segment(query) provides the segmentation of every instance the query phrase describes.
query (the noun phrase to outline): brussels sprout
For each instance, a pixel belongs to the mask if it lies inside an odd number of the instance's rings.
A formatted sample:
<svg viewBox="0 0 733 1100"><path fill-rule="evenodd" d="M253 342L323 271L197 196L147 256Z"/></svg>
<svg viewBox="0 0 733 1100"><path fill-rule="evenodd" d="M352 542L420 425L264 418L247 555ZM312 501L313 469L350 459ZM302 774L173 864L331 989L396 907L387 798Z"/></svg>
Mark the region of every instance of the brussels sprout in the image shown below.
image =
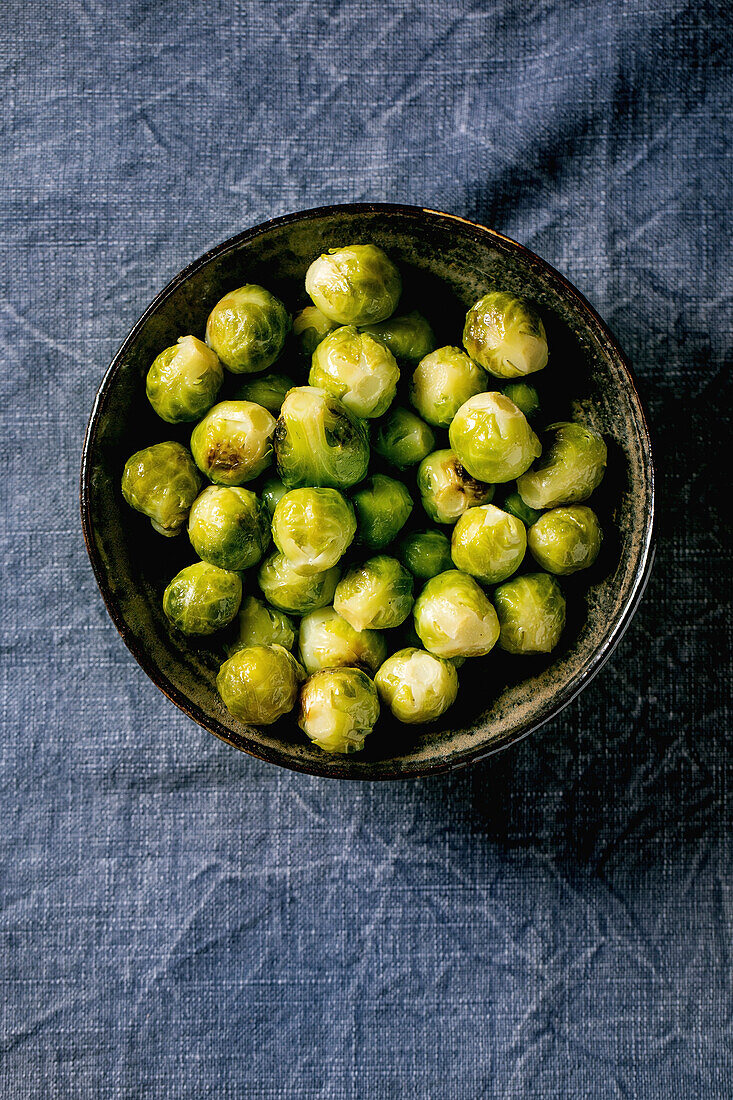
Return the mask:
<svg viewBox="0 0 733 1100"><path fill-rule="evenodd" d="M147 397L156 413L166 422L175 423L198 420L213 405L223 380L223 369L215 352L196 337L190 335L178 338L177 344L167 348L156 357L147 375L146 384Z"/></svg>
<svg viewBox="0 0 733 1100"><path fill-rule="evenodd" d="M361 670L353 668L333 668L316 672L307 679L301 690L298 724L309 739L324 751L332 753L351 753L361 751L379 716L379 704L377 691L371 679Z"/></svg>
<svg viewBox="0 0 733 1100"><path fill-rule="evenodd" d="M413 502L405 485L385 475L375 474L354 494L353 501L356 512L358 529L358 542L372 549L380 549L388 545L403 527L412 512Z"/></svg>
<svg viewBox="0 0 733 1100"><path fill-rule="evenodd" d="M470 507L488 502L493 498L494 486L478 480L471 476L452 450L444 449L435 452L424 459L418 470L417 483L425 511L436 523L451 524Z"/></svg>
<svg viewBox="0 0 733 1100"><path fill-rule="evenodd" d="M226 485L240 485L254 479L272 462L272 441L276 421L264 407L248 401L224 401L214 406L194 429L191 438L191 450L197 466L215 483Z"/></svg>
<svg viewBox="0 0 733 1100"><path fill-rule="evenodd" d="M313 261L306 274L305 284L307 293L325 316L341 325L368 325L386 320L394 312L401 293L401 280L398 270L383 251L375 245L367 244L331 249Z"/></svg>
<svg viewBox="0 0 733 1100"><path fill-rule="evenodd" d="M200 558L225 570L240 571L255 565L261 558L270 543L269 518L263 506L252 491L237 487L209 486L196 498L189 513L188 532L192 546Z"/></svg>
<svg viewBox="0 0 733 1100"><path fill-rule="evenodd" d="M472 397L461 406L450 425L449 436L451 446L466 469L473 477L494 483L504 483L520 476L541 453L540 443L520 409L500 392L488 392Z"/></svg>
<svg viewBox="0 0 733 1100"><path fill-rule="evenodd" d="M262 484L261 495L262 500L271 518L279 500L283 497L288 490L278 478L273 477L268 479Z"/></svg>
<svg viewBox="0 0 733 1100"><path fill-rule="evenodd" d="M290 561L282 553L276 552L265 559L258 572L258 582L265 599L276 608L295 615L302 615L331 603L340 574L339 569L335 567L315 575L304 575L296 571Z"/></svg>
<svg viewBox="0 0 733 1100"><path fill-rule="evenodd" d="M381 701L387 704L396 718L406 724L427 723L440 717L454 702L458 691L458 675L454 665L419 648L406 648L398 651L386 660L375 676L375 683Z"/></svg>
<svg viewBox="0 0 733 1100"><path fill-rule="evenodd" d="M230 655L242 649L255 645L278 645L292 651L295 642L296 634L291 620L282 612L268 606L254 596L243 599L237 620L237 637L229 648Z"/></svg>
<svg viewBox="0 0 733 1100"><path fill-rule="evenodd" d="M460 656L473 657L486 654L492 649L499 635L499 625L495 609L474 578L458 570L449 570L427 581L415 604L414 611L415 629L425 649L437 656L445 658Z"/></svg>
<svg viewBox="0 0 733 1100"><path fill-rule="evenodd" d="M244 379L237 384L231 397L236 400L245 400L259 405L265 408L274 416L278 415L287 392L294 387L294 382L285 375L274 373L267 374Z"/></svg>
<svg viewBox="0 0 733 1100"><path fill-rule="evenodd" d="M518 490L525 504L536 509L548 509L564 504L584 502L599 485L604 475L607 459L607 447L601 436L588 426L578 423L562 422L549 426L548 431L549 446L545 446L541 461L517 479Z"/></svg>
<svg viewBox="0 0 733 1100"><path fill-rule="evenodd" d="M190 635L209 635L229 624L237 614L242 596L242 581L237 573L225 570L205 562L198 562L183 569L171 581L163 594L163 610L170 621L184 633Z"/></svg>
<svg viewBox="0 0 733 1100"><path fill-rule="evenodd" d="M351 504L335 489L304 487L289 491L277 502L272 519L272 533L275 544L297 572L306 575L320 574L336 565L356 534L356 521Z"/></svg>
<svg viewBox="0 0 733 1100"><path fill-rule="evenodd" d="M228 293L215 305L208 318L206 330L206 341L229 370L236 374L249 374L264 371L276 361L283 349L291 324L290 316L282 302L263 287L253 284L249 284Z"/></svg>
<svg viewBox="0 0 733 1100"><path fill-rule="evenodd" d="M528 543L530 551L539 565L551 573L559 575L571 574L589 567L595 562L600 549L602 534L596 515L589 507L582 505L573 505L568 507L559 507L544 513L528 532Z"/></svg>
<svg viewBox="0 0 733 1100"><path fill-rule="evenodd" d="M526 382L514 382L504 386L502 393L515 404L530 422L535 419L540 410L540 401L537 389Z"/></svg>
<svg viewBox="0 0 733 1100"><path fill-rule="evenodd" d="M224 704L233 716L246 723L256 725L270 725L294 708L297 700L299 685L305 678L304 671L289 651L278 644L268 645L255 644L240 650L223 663L217 677L217 687Z"/></svg>
<svg viewBox="0 0 733 1100"><path fill-rule="evenodd" d="M398 469L404 469L420 462L434 449L435 437L429 426L409 410L401 407L393 407L378 423L373 445L375 452Z"/></svg>
<svg viewBox="0 0 733 1100"><path fill-rule="evenodd" d="M458 410L468 399L486 390L488 382L486 372L457 347L446 346L438 349L425 356L415 369L410 386L410 401L427 422L435 426L447 428Z"/></svg>
<svg viewBox="0 0 733 1100"><path fill-rule="evenodd" d="M450 541L446 535L435 529L410 534L404 537L397 546L397 556L404 566L415 576L421 579L428 579L453 568L450 546Z"/></svg>
<svg viewBox="0 0 733 1100"><path fill-rule="evenodd" d="M330 320L315 306L307 306L293 317L293 332L300 356L309 362L316 347L337 325L335 321Z"/></svg>
<svg viewBox="0 0 733 1100"><path fill-rule="evenodd" d="M500 625L499 647L512 654L549 653L557 644L565 623L565 600L558 582L546 573L535 573L513 578L495 589L493 594Z"/></svg>
<svg viewBox="0 0 733 1100"><path fill-rule="evenodd" d="M177 535L184 527L190 506L200 491L202 480L187 450L179 443L170 441L153 445L134 453L125 464L121 487L124 498L131 507L147 516L156 532L169 537Z"/></svg>
<svg viewBox="0 0 733 1100"><path fill-rule="evenodd" d="M338 399L322 390L309 387L298 387L290 391L283 404L274 437L274 443L279 475L287 487L292 488L309 485L345 489L361 481L366 474L369 461L369 443L368 430L364 422L353 416Z"/></svg>
<svg viewBox="0 0 733 1100"><path fill-rule="evenodd" d="M514 378L524 376L544 368L548 360L548 348L544 326L537 312L529 303L506 292L495 291L479 299L467 313L463 335L463 343L469 355L492 374L500 378Z"/></svg>
<svg viewBox="0 0 733 1100"><path fill-rule="evenodd" d="M342 326L330 333L317 347L313 354L309 380L310 386L320 388L338 397L353 414L361 418L375 418L385 413L394 398L400 375L399 369L392 353L368 334L359 332L354 326Z"/></svg>
<svg viewBox="0 0 733 1100"><path fill-rule="evenodd" d="M397 360L402 360L412 363L417 363L435 348L435 338L429 323L419 312L413 311L407 314L387 320L375 325L366 326L363 330L388 348Z"/></svg>
<svg viewBox="0 0 733 1100"><path fill-rule="evenodd" d="M528 527L534 524L542 514L542 512L531 508L525 504L518 492L515 491L508 494L505 498L502 506L504 510L520 520Z"/></svg>
<svg viewBox="0 0 733 1100"><path fill-rule="evenodd" d="M525 555L527 544L527 534L523 523L510 514L490 504L469 509L458 521L453 531L451 547L452 558L457 568L472 575L485 584L494 584L504 580L517 570Z"/></svg>
<svg viewBox="0 0 733 1100"><path fill-rule="evenodd" d="M383 555L378 555L349 570L337 586L334 598L334 608L355 630L374 629L386 629L398 626L408 617L413 601L413 577L396 559Z"/></svg>
<svg viewBox="0 0 733 1100"><path fill-rule="evenodd" d="M383 633L377 630L356 630L330 606L311 612L301 620L299 639L300 656L303 664L309 674L327 668L347 666L360 668L373 676L387 655L387 645Z"/></svg>

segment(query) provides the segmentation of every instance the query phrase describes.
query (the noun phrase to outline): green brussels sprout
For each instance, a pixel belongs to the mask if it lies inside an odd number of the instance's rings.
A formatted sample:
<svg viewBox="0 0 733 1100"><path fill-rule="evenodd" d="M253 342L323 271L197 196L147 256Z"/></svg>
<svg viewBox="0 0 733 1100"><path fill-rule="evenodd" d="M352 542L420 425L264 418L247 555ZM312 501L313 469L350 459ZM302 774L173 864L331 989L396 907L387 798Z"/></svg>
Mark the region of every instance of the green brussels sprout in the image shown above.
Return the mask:
<svg viewBox="0 0 733 1100"><path fill-rule="evenodd" d="M544 513L528 532L528 545L533 556L540 566L552 574L567 575L588 568L595 562L600 549L602 533L596 514L591 508L583 505L572 505L568 507L559 507Z"/></svg>
<svg viewBox="0 0 733 1100"><path fill-rule="evenodd" d="M282 302L263 287L253 284L248 284L230 292L219 300L209 315L206 330L206 341L226 367L235 374L249 374L264 371L274 363L282 352L291 324L291 318Z"/></svg>
<svg viewBox="0 0 733 1100"><path fill-rule="evenodd" d="M231 399L249 401L264 407L274 416L278 415L287 392L294 386L294 382L285 375L274 373L268 373L260 376L246 377L236 385Z"/></svg>
<svg viewBox="0 0 733 1100"><path fill-rule="evenodd" d="M521 410L508 398L498 392L486 392L472 397L461 406L450 425L449 436L451 446L465 468L473 477L492 483L503 483L514 479L525 472L541 451L540 443Z"/></svg>
<svg viewBox="0 0 733 1100"><path fill-rule="evenodd" d="M124 498L129 505L149 518L155 531L169 537L179 534L185 524L190 507L200 490L203 482L187 450L178 442L169 441L147 447L133 454L125 464L121 487Z"/></svg>
<svg viewBox="0 0 733 1100"><path fill-rule="evenodd" d="M278 502L285 494L288 490L278 478L270 477L262 484L261 495L262 500L271 518L274 513L275 508Z"/></svg>
<svg viewBox="0 0 733 1100"><path fill-rule="evenodd" d="M337 326L336 322L329 319L315 306L307 306L296 314L293 320L293 332L299 352L302 358L310 362L313 353L320 342Z"/></svg>
<svg viewBox="0 0 733 1100"><path fill-rule="evenodd" d="M163 609L168 619L186 635L209 635L228 625L236 616L242 597L242 581L237 573L219 568L206 562L198 562L183 569L171 580L163 595Z"/></svg>
<svg viewBox="0 0 733 1100"><path fill-rule="evenodd" d="M503 388L502 393L515 404L530 422L536 418L540 410L540 401L538 392L535 387L525 382L513 382Z"/></svg>
<svg viewBox="0 0 733 1100"><path fill-rule="evenodd" d="M451 553L455 566L486 584L494 584L503 581L517 570L525 555L527 544L527 534L523 523L511 514L490 504L469 509L457 522L452 534Z"/></svg>
<svg viewBox="0 0 733 1100"><path fill-rule="evenodd" d="M239 571L248 569L259 561L270 543L269 517L254 493L249 490L237 487L209 486L196 498L190 510L188 524L189 540L200 558L224 570Z"/></svg>
<svg viewBox="0 0 733 1100"><path fill-rule="evenodd" d="M528 528L534 524L542 514L542 512L531 508L525 504L517 491L508 494L505 498L502 506L504 510L519 519Z"/></svg>
<svg viewBox="0 0 733 1100"><path fill-rule="evenodd" d="M214 406L194 429L191 438L191 450L197 466L213 482L224 485L240 485L254 479L271 463L273 454L272 439L276 422L271 413L261 406L249 401L224 401Z"/></svg>
<svg viewBox="0 0 733 1100"><path fill-rule="evenodd" d="M500 625L499 647L512 654L550 653L557 644L565 623L566 603L557 580L545 573L535 573L515 577L496 588L493 594Z"/></svg>
<svg viewBox="0 0 733 1100"><path fill-rule="evenodd" d="M371 549L380 549L388 545L403 527L412 512L413 503L408 490L404 484L384 475L375 474L354 494L353 501L357 519L358 541Z"/></svg>
<svg viewBox="0 0 733 1100"><path fill-rule="evenodd" d="M463 343L469 355L492 374L500 378L514 378L524 376L544 368L548 360L548 346L543 323L533 306L524 300L506 292L494 291L479 299L467 313L463 335Z"/></svg>
<svg viewBox="0 0 733 1100"><path fill-rule="evenodd" d="M385 413L395 396L400 374L395 358L389 350L366 333L361 333L353 326L342 326L330 333L316 348L313 354L309 380L310 386L320 388L338 397L353 414L363 419L378 417Z"/></svg>
<svg viewBox="0 0 733 1100"><path fill-rule="evenodd" d="M417 363L435 348L435 340L433 332L427 320L417 310L407 314L389 319L378 324L364 327L362 331L366 332L385 346L397 360L403 360L410 363Z"/></svg>
<svg viewBox="0 0 733 1100"><path fill-rule="evenodd" d="M451 450L445 449L434 452L422 461L418 470L417 483L424 509L433 521L445 524L454 523L468 508L488 502L493 498L494 486L473 478Z"/></svg>
<svg viewBox="0 0 733 1100"><path fill-rule="evenodd" d="M295 643L296 633L292 622L284 613L268 606L253 595L243 599L237 619L237 636L229 648L230 655L242 649L255 645L279 645L291 651Z"/></svg>
<svg viewBox="0 0 733 1100"><path fill-rule="evenodd" d="M387 659L379 669L375 677L375 683L381 701L389 706L392 713L400 722L408 724L427 723L440 717L454 703L458 690L458 675L454 665L419 648L406 648L398 651Z"/></svg>
<svg viewBox="0 0 733 1100"><path fill-rule="evenodd" d="M289 392L283 404L274 437L274 443L278 469L281 478L287 487L316 486L345 489L361 481L366 474L369 462L369 441L368 430L364 422L354 417L336 397L321 390L310 387L297 387Z"/></svg>
<svg viewBox="0 0 733 1100"><path fill-rule="evenodd" d="M306 274L305 284L308 295L325 316L341 325L366 325L378 323L390 317L396 308L401 292L401 280L398 270L383 251L375 245L367 244L330 249L312 262Z"/></svg>
<svg viewBox="0 0 733 1100"><path fill-rule="evenodd" d="M282 553L274 552L261 565L258 574L258 583L267 602L277 608L290 614L302 615L332 602L340 574L339 568L333 567L319 574L305 575L296 571L290 561Z"/></svg>
<svg viewBox="0 0 733 1100"><path fill-rule="evenodd" d="M331 607L325 607L309 613L301 621L299 636L299 645L301 661L309 674L327 668L347 666L360 668L372 676L387 656L387 645L383 633L377 630L356 630Z"/></svg>
<svg viewBox="0 0 733 1100"><path fill-rule="evenodd" d="M435 447L435 437L430 427L412 412L402 407L392 407L378 423L373 445L375 452L391 464L401 470L421 462Z"/></svg>
<svg viewBox="0 0 733 1100"><path fill-rule="evenodd" d="M301 690L298 724L308 738L326 753L354 753L362 750L367 736L371 733L378 719L380 710L377 691L371 679L358 668L333 668L318 671L307 679Z"/></svg>
<svg viewBox="0 0 733 1100"><path fill-rule="evenodd" d="M416 577L426 580L453 568L449 538L438 530L428 530L409 534L402 539L396 548L397 556L404 566Z"/></svg>
<svg viewBox="0 0 733 1100"><path fill-rule="evenodd" d="M487 654L494 646L499 635L499 624L495 609L474 578L456 569L442 573L428 581L415 602L414 611L415 629L425 649L439 657L450 658L459 656L472 657Z"/></svg>
<svg viewBox="0 0 733 1100"><path fill-rule="evenodd" d="M601 436L588 426L578 423L562 422L551 425L548 429L549 446L545 447L541 461L517 479L518 490L525 504L536 509L546 509L565 504L584 502L599 485L604 475L607 459L607 447Z"/></svg>
<svg viewBox="0 0 733 1100"><path fill-rule="evenodd" d="M486 390L488 382L486 372L457 347L446 346L433 351L422 359L414 371L410 386L410 401L425 420L432 425L447 428L458 410L468 399Z"/></svg>
<svg viewBox="0 0 733 1100"><path fill-rule="evenodd" d="M349 570L337 585L333 601L335 610L356 630L375 629L387 629L401 625L409 614L413 603L413 577L395 558L384 555L378 555Z"/></svg>
<svg viewBox="0 0 733 1100"><path fill-rule="evenodd" d="M293 710L297 701L299 686L305 678L303 669L288 650L278 644L266 645L254 644L238 651L222 664L217 679L217 687L223 702L232 715L245 723L259 726L272 724L278 719Z"/></svg>
<svg viewBox="0 0 733 1100"><path fill-rule="evenodd" d="M223 380L223 368L215 352L196 337L189 335L178 339L177 343L161 352L152 363L146 379L146 394L155 412L166 422L175 423L198 420L213 405Z"/></svg>
<svg viewBox="0 0 733 1100"><path fill-rule="evenodd" d="M335 566L352 541L356 532L356 520L352 506L336 489L304 487L288 491L277 503L272 519L272 535L277 548L286 557L297 572L306 575L319 574Z"/></svg>

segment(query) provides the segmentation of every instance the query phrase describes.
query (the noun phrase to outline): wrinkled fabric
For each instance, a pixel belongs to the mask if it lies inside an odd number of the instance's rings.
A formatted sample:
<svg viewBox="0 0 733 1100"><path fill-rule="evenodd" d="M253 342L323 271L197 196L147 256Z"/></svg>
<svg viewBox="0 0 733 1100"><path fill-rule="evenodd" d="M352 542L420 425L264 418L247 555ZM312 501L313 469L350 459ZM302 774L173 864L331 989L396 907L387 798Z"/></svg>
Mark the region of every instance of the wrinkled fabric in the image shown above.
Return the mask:
<svg viewBox="0 0 733 1100"><path fill-rule="evenodd" d="M2 495L0 834L0 1095L11 1100L67 1098L464 1100L546 1098L729 1098L733 1093L731 1022L730 601L730 475L722 469L731 431L731 9L726 3L623 0L422 0L117 1L5 2L1 21L3 90L0 212ZM433 780L386 785L332 782L281 771L231 750L192 723L156 690L124 647L100 599L82 543L76 498L81 442L95 391L117 346L150 299L181 267L224 238L277 214L355 199L411 202L477 219L530 246L572 280L611 324L635 367L654 431L661 488L657 565L639 614L604 672L560 717L514 749L465 771Z"/></svg>

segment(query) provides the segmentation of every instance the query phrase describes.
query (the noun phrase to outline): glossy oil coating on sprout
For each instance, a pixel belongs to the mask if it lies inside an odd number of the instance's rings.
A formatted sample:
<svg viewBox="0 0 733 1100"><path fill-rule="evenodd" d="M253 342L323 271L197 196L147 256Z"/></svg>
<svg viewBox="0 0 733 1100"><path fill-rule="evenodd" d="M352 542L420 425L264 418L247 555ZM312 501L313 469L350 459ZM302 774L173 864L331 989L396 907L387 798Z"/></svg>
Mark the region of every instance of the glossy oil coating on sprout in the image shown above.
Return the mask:
<svg viewBox="0 0 733 1100"><path fill-rule="evenodd" d="M517 480L518 491L526 504L535 509L548 509L564 504L584 502L599 485L604 475L607 459L607 447L601 436L590 427L579 423L561 422L549 426L541 460Z"/></svg>
<svg viewBox="0 0 733 1100"><path fill-rule="evenodd" d="M264 288L255 284L249 284L228 293L215 305L208 318L206 332L206 341L229 371L238 374L259 373L274 363L282 352L291 324L290 315L281 301Z"/></svg>
<svg viewBox="0 0 733 1100"><path fill-rule="evenodd" d="M559 575L568 575L590 567L595 562L601 546L602 532L595 512L585 505L572 505L567 507L558 507L543 514L528 532L529 549L539 565L551 573Z"/></svg>
<svg viewBox="0 0 733 1100"><path fill-rule="evenodd" d="M310 485L343 489L358 483L366 474L369 462L369 443L368 430L364 422L357 418L333 395L312 387L297 387L289 392L283 403L274 436L274 443L279 475L285 485L292 488Z"/></svg>
<svg viewBox="0 0 733 1100"><path fill-rule="evenodd" d="M439 657L448 658L464 656L471 657L484 655L492 649L499 636L499 625L495 609L474 578L459 570L449 570L428 581L415 602L414 613L415 629L425 649Z"/></svg>
<svg viewBox="0 0 733 1100"><path fill-rule="evenodd" d="M249 568L258 562L269 545L270 539L269 518L264 507L252 491L238 487L209 486L195 499L189 514L188 531L190 542L200 558L223 569L239 571Z"/></svg>
<svg viewBox="0 0 733 1100"><path fill-rule="evenodd" d="M524 300L506 292L496 291L483 296L467 313L462 342L470 356L493 375L500 378L512 378L524 376L544 368L548 360L548 346L543 322L532 305Z"/></svg>
<svg viewBox="0 0 733 1100"><path fill-rule="evenodd" d="M288 559L297 572L307 575L321 573L336 565L354 538L357 525L353 507L338 490L327 488L303 487L289 491L277 502L272 519L272 535L276 546Z"/></svg>
<svg viewBox="0 0 733 1100"><path fill-rule="evenodd" d="M416 363L435 348L435 338L429 323L419 312L413 311L405 315L393 317L388 320L375 325L366 326L363 330L388 348L397 360L402 360L408 363Z"/></svg>
<svg viewBox="0 0 733 1100"><path fill-rule="evenodd" d="M557 581L546 573L536 573L513 578L494 590L494 599L500 624L499 647L512 654L550 653L557 645L565 623L566 605L562 591Z"/></svg>
<svg viewBox="0 0 733 1100"><path fill-rule="evenodd" d="M168 585L163 595L163 608L168 619L184 633L191 635L209 635L229 624L237 614L242 596L242 581L237 573L225 570L205 562L198 562L181 570Z"/></svg>
<svg viewBox="0 0 733 1100"><path fill-rule="evenodd" d="M486 372L461 350L455 347L447 346L435 350L422 359L413 373L410 389L410 400L422 417L434 426L447 428L458 410L469 398L487 390L488 378Z"/></svg>
<svg viewBox="0 0 733 1100"><path fill-rule="evenodd" d="M408 409L393 406L377 424L373 440L373 450L397 469L402 470L419 463L432 451L435 445L435 435L427 424Z"/></svg>
<svg viewBox="0 0 733 1100"><path fill-rule="evenodd" d="M256 644L240 650L223 663L217 677L217 688L224 703L230 713L243 722L254 725L269 725L294 709L297 699L299 686L306 674L290 652L280 645L262 645Z"/></svg>
<svg viewBox="0 0 733 1100"><path fill-rule="evenodd" d="M418 471L417 484L425 511L434 522L445 524L454 523L468 508L491 501L495 486L472 477L453 450L445 449L434 452L422 461Z"/></svg>
<svg viewBox="0 0 733 1100"><path fill-rule="evenodd" d="M450 426L449 435L451 446L462 464L473 477L492 483L503 483L519 477L541 453L541 447L538 439L521 410L508 398L498 392L485 392L467 400L457 412Z"/></svg>
<svg viewBox="0 0 733 1100"><path fill-rule="evenodd" d="M501 392L515 404L530 422L536 419L540 410L540 399L536 388L525 382L514 382L505 386Z"/></svg>
<svg viewBox="0 0 733 1100"><path fill-rule="evenodd" d="M351 753L361 751L379 716L379 704L377 691L371 679L358 668L335 668L316 672L303 685L300 698L299 726L310 740L323 750L332 753Z"/></svg>
<svg viewBox="0 0 733 1100"><path fill-rule="evenodd" d="M225 401L214 406L194 429L191 438L191 450L197 466L214 483L226 485L241 485L254 479L271 463L273 455L272 439L276 422L271 413L261 406L249 401Z"/></svg>
<svg viewBox="0 0 733 1100"><path fill-rule="evenodd" d="M276 552L265 559L258 572L258 583L266 600L275 607L290 614L302 615L331 603L340 575L339 569L334 567L324 572L311 575L305 575L296 571L290 561L282 553Z"/></svg>
<svg viewBox="0 0 733 1100"><path fill-rule="evenodd" d="M334 597L334 609L357 630L372 629L387 629L401 625L409 614L413 603L413 577L395 558L384 555L378 555L349 570L338 584Z"/></svg>
<svg viewBox="0 0 733 1100"><path fill-rule="evenodd" d="M248 596L242 602L237 619L237 634L229 649L230 655L244 648L255 645L279 645L291 651L295 643L296 634L294 624L283 612L269 606L253 596Z"/></svg>
<svg viewBox="0 0 733 1100"><path fill-rule="evenodd" d="M260 376L245 378L236 385L232 393L232 399L249 401L264 407L274 416L278 415L287 392L294 387L293 381L285 375L274 373L267 373Z"/></svg>
<svg viewBox="0 0 733 1100"><path fill-rule="evenodd" d="M416 577L427 580L453 567L450 539L442 532L435 530L410 533L404 537L397 546L397 556L404 566Z"/></svg>
<svg viewBox="0 0 733 1100"><path fill-rule="evenodd" d="M155 412L164 420L170 423L178 423L198 420L213 405L223 380L223 368L215 352L196 337L190 335L179 338L176 344L166 349L158 355L151 366L146 379L146 394Z"/></svg>
<svg viewBox="0 0 733 1100"><path fill-rule="evenodd" d="M309 380L311 386L323 389L339 398L353 414L363 419L378 417L385 413L395 396L400 373L396 360L390 351L367 333L360 332L353 326L342 326L332 332L319 343L313 354Z"/></svg>
<svg viewBox="0 0 733 1100"><path fill-rule="evenodd" d="M401 280L397 268L381 249L371 244L358 244L330 250L314 260L308 269L305 281L306 290L314 303L325 316L341 325L368 325L386 320L395 311L401 292Z"/></svg>
<svg viewBox="0 0 733 1100"><path fill-rule="evenodd" d="M451 546L452 559L458 569L470 574L485 584L494 584L505 580L519 568L527 549L527 534L523 523L511 514L490 504L469 509L458 521L453 531Z"/></svg>
<svg viewBox="0 0 733 1100"><path fill-rule="evenodd" d="M133 454L125 464L121 485L123 496L129 505L149 518L155 531L169 537L177 535L185 525L189 510L202 485L202 480L187 450L177 442L169 441L147 447Z"/></svg>
<svg viewBox="0 0 733 1100"><path fill-rule="evenodd" d="M336 322L329 319L315 306L307 306L296 314L293 319L293 332L299 355L309 363L313 353L320 342L337 326Z"/></svg>
<svg viewBox="0 0 733 1100"><path fill-rule="evenodd" d="M376 474L370 478L354 493L353 500L357 521L359 543L373 550L385 548L393 540L406 523L413 509L413 503L408 490L404 484L384 475Z"/></svg>
<svg viewBox="0 0 733 1100"><path fill-rule="evenodd" d="M288 490L279 478L272 477L265 480L261 488L261 499L270 517L272 517L277 503Z"/></svg>
<svg viewBox="0 0 733 1100"><path fill-rule="evenodd" d="M399 721L408 724L427 723L440 717L454 703L458 690L458 676L455 666L448 661L418 648L406 648L396 652L384 662L374 678L381 702L388 705L392 713Z"/></svg>
<svg viewBox="0 0 733 1100"><path fill-rule="evenodd" d="M373 675L387 656L387 645L383 633L377 630L356 630L330 606L309 613L301 621L299 636L299 647L301 660L308 673L313 673L322 669L334 667L355 667Z"/></svg>

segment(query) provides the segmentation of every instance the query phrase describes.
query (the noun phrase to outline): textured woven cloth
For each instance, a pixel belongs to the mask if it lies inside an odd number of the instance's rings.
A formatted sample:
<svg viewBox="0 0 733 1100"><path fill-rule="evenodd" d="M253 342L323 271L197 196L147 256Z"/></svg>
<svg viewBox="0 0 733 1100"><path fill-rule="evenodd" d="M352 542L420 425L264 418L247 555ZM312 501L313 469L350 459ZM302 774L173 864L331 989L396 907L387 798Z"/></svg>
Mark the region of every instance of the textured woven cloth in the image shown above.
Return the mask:
<svg viewBox="0 0 733 1100"><path fill-rule="evenodd" d="M730 756L730 476L721 465L730 448L731 236L731 9L726 3L599 0L350 0L6 1L1 11L2 155L0 206L2 497L0 828L0 1094L5 1099L386 1100L729 1098L733 1094ZM582 290L614 329L636 368L655 434L661 493L657 566L639 613L606 670L558 719L510 752L453 776L401 784L340 784L281 771L228 749L177 711L144 676L117 636L93 581L77 518L77 478L82 438L95 390L116 347L152 296L182 266L225 237L275 215L332 201L393 200L453 211L493 226L545 256Z"/></svg>

